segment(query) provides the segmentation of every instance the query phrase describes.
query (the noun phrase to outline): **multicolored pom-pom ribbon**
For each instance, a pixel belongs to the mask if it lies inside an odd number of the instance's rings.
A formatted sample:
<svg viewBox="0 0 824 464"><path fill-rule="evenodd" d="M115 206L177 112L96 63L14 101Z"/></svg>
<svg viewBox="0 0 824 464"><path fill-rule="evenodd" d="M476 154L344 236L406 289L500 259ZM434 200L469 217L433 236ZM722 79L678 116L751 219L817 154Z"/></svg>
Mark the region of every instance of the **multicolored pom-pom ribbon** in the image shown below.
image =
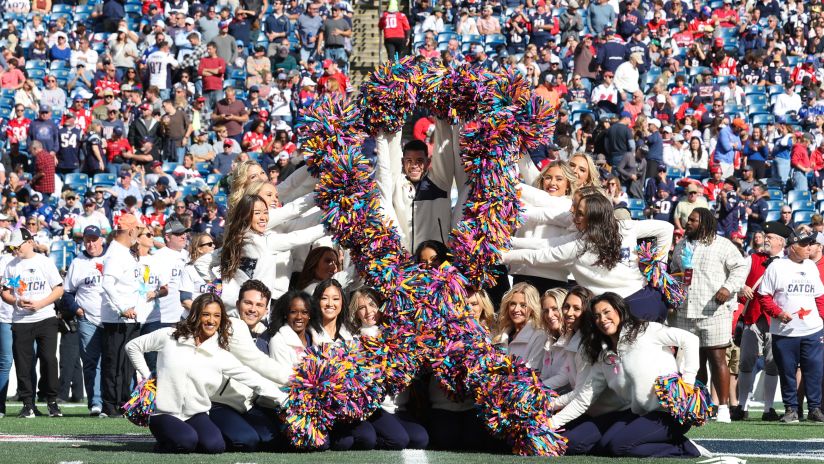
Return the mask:
<svg viewBox="0 0 824 464"><path fill-rule="evenodd" d="M654 384L654 389L662 407L669 412L682 424L690 424L694 426L702 426L711 418L716 415L716 405L712 402L711 395L706 386L697 381L695 385L685 383L679 373L672 374L658 377Z"/></svg>
<svg viewBox="0 0 824 464"><path fill-rule="evenodd" d="M681 286L678 280L667 272L667 256L663 256L659 251L657 247L648 242L645 242L638 246L636 250L639 260L639 266L642 273L651 286L661 292L667 301L670 307L678 308L686 300L686 293Z"/></svg>
<svg viewBox="0 0 824 464"><path fill-rule="evenodd" d="M150 416L155 412L155 403L157 387L155 376L142 380L134 389L128 402L123 405L124 412L127 419L134 424L143 427L148 427Z"/></svg>

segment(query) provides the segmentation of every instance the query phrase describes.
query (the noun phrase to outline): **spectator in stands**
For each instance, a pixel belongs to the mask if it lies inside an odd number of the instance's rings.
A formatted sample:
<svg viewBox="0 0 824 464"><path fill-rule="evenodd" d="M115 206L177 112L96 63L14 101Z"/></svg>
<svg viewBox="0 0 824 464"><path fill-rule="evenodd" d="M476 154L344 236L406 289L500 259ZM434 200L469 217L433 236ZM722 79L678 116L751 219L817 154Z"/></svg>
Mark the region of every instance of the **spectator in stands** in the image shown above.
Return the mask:
<svg viewBox="0 0 824 464"><path fill-rule="evenodd" d="M793 188L797 190L808 191L809 189L807 175L814 172L810 155L809 146L812 141L813 136L807 133L796 135L791 152L791 165L793 169L792 174Z"/></svg>
<svg viewBox="0 0 824 464"><path fill-rule="evenodd" d="M594 34L599 36L606 33L610 28L614 29L616 25L617 15L615 10L608 0L599 0L596 2L592 2L589 6L587 13L589 28Z"/></svg>
<svg viewBox="0 0 824 464"><path fill-rule="evenodd" d="M695 208L709 208L708 204L706 200L701 194L701 189L694 183L690 183L686 188L686 199L679 201L675 209L674 216L674 223L676 230L684 230L688 218Z"/></svg>
<svg viewBox="0 0 824 464"><path fill-rule="evenodd" d="M753 197L754 199L751 204L747 207L745 211L747 215L747 231L750 236L754 233L763 230L767 215L769 210L768 201L770 197L765 185L760 182L755 182L752 188Z"/></svg>
<svg viewBox="0 0 824 464"><path fill-rule="evenodd" d="M640 71L639 67L643 65L643 55L638 52L631 53L628 60L618 66L615 72L615 76L614 81L617 88L627 94L632 94L640 89L639 85Z"/></svg>
<svg viewBox="0 0 824 464"><path fill-rule="evenodd" d="M241 139L243 126L249 119L249 115L244 103L236 98L236 92L234 87L229 87L224 90L225 98L218 102L212 116L212 120L214 124L221 124L226 130L226 135L239 143Z"/></svg>
<svg viewBox="0 0 824 464"><path fill-rule="evenodd" d="M423 32L432 32L437 35L444 31L444 8L441 6L437 6L433 8L432 13L423 22L420 30Z"/></svg>
<svg viewBox="0 0 824 464"><path fill-rule="evenodd" d="M501 26L498 18L492 15L493 11L492 7L490 5L486 5L482 10L481 16L476 21L478 33L482 35L497 34L501 34Z"/></svg>
<svg viewBox="0 0 824 464"><path fill-rule="evenodd" d="M300 60L302 64L306 64L310 58L314 58L321 48L318 39L323 24L323 20L318 13L320 6L313 0L307 7L306 12L299 17L297 21L296 28L300 44Z"/></svg>
<svg viewBox="0 0 824 464"><path fill-rule="evenodd" d="M775 103L773 110L773 114L778 118L783 117L789 113L795 113L797 114L802 107L802 101L800 96L795 91L795 85L789 82L784 85L784 92L777 97Z"/></svg>
<svg viewBox="0 0 824 464"><path fill-rule="evenodd" d="M469 14L469 10L465 8L461 8L460 16L456 25L456 32L460 35L479 35L478 27L474 18Z"/></svg>
<svg viewBox="0 0 824 464"><path fill-rule="evenodd" d="M379 30L383 32L383 39L387 54L387 59L393 59L397 56L402 57L406 55L407 45L409 43L411 27L407 18L404 14L397 9L397 2L390 2L389 10L380 18L378 26Z"/></svg>
<svg viewBox="0 0 824 464"><path fill-rule="evenodd" d="M629 127L632 116L629 112L625 111L620 114L621 118L607 130L604 141L605 147L607 152L608 160L611 166L618 166L628 155L634 159L636 151L636 145L634 137Z"/></svg>
<svg viewBox="0 0 824 464"><path fill-rule="evenodd" d="M341 67L344 73L348 72L349 62L348 54L346 50L346 43L352 36L353 32L349 21L343 17L342 10L344 5L335 3L332 7L332 13L331 18L327 18L319 29L317 41L317 52L319 56L323 52L324 59L332 59Z"/></svg>

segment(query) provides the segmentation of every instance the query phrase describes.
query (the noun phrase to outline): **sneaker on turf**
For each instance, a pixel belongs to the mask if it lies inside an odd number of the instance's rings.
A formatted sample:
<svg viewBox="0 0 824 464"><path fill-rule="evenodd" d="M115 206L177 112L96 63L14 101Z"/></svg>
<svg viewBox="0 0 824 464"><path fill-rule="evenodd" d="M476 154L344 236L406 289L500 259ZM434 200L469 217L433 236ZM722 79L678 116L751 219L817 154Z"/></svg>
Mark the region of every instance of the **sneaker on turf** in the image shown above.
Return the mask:
<svg viewBox="0 0 824 464"><path fill-rule="evenodd" d="M35 416L35 408L30 404L24 404L22 408L17 417L20 418L34 418Z"/></svg>
<svg viewBox="0 0 824 464"><path fill-rule="evenodd" d="M5 417L5 413L4 412L0 412L0 418L4 418Z"/></svg>
<svg viewBox="0 0 824 464"><path fill-rule="evenodd" d="M700 457L706 457L711 458L714 454L704 447L700 445L693 440L688 437L687 442L688 446L694 447L698 452Z"/></svg>
<svg viewBox="0 0 824 464"><path fill-rule="evenodd" d="M107 418L109 417L106 413L102 412L100 412L97 417L102 418Z"/></svg>
<svg viewBox="0 0 824 464"><path fill-rule="evenodd" d="M820 408L816 408L808 412L807 421L813 422L824 423L824 412L823 414Z"/></svg>
<svg viewBox="0 0 824 464"><path fill-rule="evenodd" d="M731 423L730 411L728 407L722 406L718 408L717 413L716 419L718 423Z"/></svg>
<svg viewBox="0 0 824 464"><path fill-rule="evenodd" d="M771 422L776 421L778 421L782 418L777 413L774 408L770 408L770 409L766 411L762 414L761 419L763 421Z"/></svg>
<svg viewBox="0 0 824 464"><path fill-rule="evenodd" d="M52 401L47 404L48 409L50 418L51 417L63 417L63 414L61 410L56 401Z"/></svg>
<svg viewBox="0 0 824 464"><path fill-rule="evenodd" d="M743 407L739 405L733 408L730 412L730 417L732 421L742 421L748 419L748 411L743 410Z"/></svg>
<svg viewBox="0 0 824 464"><path fill-rule="evenodd" d="M794 409L788 408L785 412L785 414L780 418L780 422L787 423L798 423L799 419L797 411Z"/></svg>
<svg viewBox="0 0 824 464"><path fill-rule="evenodd" d="M99 417L102 411L102 410L101 406L94 405L90 410L90 411L89 415L93 417Z"/></svg>

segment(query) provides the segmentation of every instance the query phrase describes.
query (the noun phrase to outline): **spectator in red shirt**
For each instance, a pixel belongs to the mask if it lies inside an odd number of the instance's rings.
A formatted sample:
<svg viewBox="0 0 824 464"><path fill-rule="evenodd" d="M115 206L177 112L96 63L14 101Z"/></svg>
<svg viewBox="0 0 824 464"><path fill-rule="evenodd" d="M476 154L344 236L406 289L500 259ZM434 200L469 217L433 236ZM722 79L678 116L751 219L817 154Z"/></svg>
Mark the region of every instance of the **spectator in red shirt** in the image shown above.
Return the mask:
<svg viewBox="0 0 824 464"><path fill-rule="evenodd" d="M724 0L722 7L714 11L712 17L712 21L715 27L722 27L726 28L738 26L739 20L738 12L732 7L732 0Z"/></svg>
<svg viewBox="0 0 824 464"><path fill-rule="evenodd" d="M0 86L4 89L9 89L16 90L21 88L26 80L25 76L22 71L18 67L18 62L16 58L7 59L8 69L4 72L0 73Z"/></svg>
<svg viewBox="0 0 824 464"><path fill-rule="evenodd" d="M389 11L384 13L379 22L378 27L383 33L385 46L387 51L387 55L390 59L394 59L396 54L400 57L406 56L406 46L409 41L409 37L411 28L407 18L402 12L397 11L396 2L392 2Z"/></svg>
<svg viewBox="0 0 824 464"><path fill-rule="evenodd" d="M55 175L57 160L55 155L45 150L39 141L33 141L29 148L30 152L34 154L35 173L31 182L32 188L36 191L41 193L45 196L51 196L55 190Z"/></svg>
<svg viewBox="0 0 824 464"><path fill-rule="evenodd" d="M704 190L704 196L710 201L715 201L719 193L723 190L724 184L724 180L722 179L723 173L720 165L715 164L710 168L711 178L708 180Z"/></svg>
<svg viewBox="0 0 824 464"><path fill-rule="evenodd" d="M808 146L812 140L811 134L803 134L797 133L795 139L791 152L791 165L793 169L793 175L794 189L804 191L808 190L807 174L813 171L812 163Z"/></svg>
<svg viewBox="0 0 824 464"><path fill-rule="evenodd" d="M318 88L321 93L325 93L328 91L327 84L330 80L336 80L339 85L339 89L345 94L348 88L348 77L340 71L335 61L331 59L325 59L323 63L324 74L318 80Z"/></svg>
<svg viewBox="0 0 824 464"><path fill-rule="evenodd" d="M117 174L124 165L128 163L128 159L133 156L134 151L127 139L123 137L123 129L116 126L113 130L111 139L107 141L106 150L109 173Z"/></svg>
<svg viewBox="0 0 824 464"><path fill-rule="evenodd" d="M207 56L201 59L198 69L198 74L202 77L203 95L206 99L207 112L216 107L218 101L223 98L222 94L224 78L226 70L226 61L217 54L217 47L214 42L210 42L207 46Z"/></svg>

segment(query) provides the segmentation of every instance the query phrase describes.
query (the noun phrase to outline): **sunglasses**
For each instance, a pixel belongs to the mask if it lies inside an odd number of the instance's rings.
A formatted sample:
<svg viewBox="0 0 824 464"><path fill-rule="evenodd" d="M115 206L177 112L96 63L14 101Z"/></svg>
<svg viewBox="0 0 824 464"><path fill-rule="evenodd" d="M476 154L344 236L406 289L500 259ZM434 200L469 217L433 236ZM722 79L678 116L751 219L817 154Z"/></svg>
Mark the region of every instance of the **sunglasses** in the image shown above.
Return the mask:
<svg viewBox="0 0 824 464"><path fill-rule="evenodd" d="M154 236L154 234L150 232L145 232L147 233L140 234L139 237L145 236L151 238L155 237Z"/></svg>
<svg viewBox="0 0 824 464"><path fill-rule="evenodd" d="M197 247L214 247L215 245L215 243L213 242L205 242L207 243L202 243Z"/></svg>
<svg viewBox="0 0 824 464"><path fill-rule="evenodd" d="M19 247L17 246L12 246L10 245L6 247L6 249L7 251L12 253L16 251Z"/></svg>

